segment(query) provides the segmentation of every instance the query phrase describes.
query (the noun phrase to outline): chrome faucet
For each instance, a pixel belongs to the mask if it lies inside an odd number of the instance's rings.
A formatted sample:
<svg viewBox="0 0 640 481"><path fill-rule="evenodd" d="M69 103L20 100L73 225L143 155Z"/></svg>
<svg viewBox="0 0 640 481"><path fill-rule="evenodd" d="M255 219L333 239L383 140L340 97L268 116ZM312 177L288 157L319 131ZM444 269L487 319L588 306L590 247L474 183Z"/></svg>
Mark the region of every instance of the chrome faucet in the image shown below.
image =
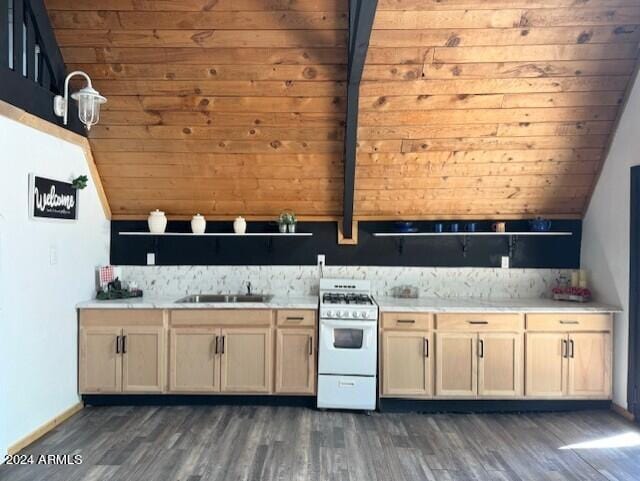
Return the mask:
<svg viewBox="0 0 640 481"><path fill-rule="evenodd" d="M252 285L250 281L247 281L247 295L252 295Z"/></svg>

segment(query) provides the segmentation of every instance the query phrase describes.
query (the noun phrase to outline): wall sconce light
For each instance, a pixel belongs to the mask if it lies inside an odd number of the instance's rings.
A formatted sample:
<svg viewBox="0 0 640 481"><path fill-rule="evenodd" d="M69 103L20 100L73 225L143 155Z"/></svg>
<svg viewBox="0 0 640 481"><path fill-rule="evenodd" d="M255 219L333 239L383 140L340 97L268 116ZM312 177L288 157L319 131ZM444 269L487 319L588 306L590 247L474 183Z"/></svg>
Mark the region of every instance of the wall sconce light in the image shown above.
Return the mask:
<svg viewBox="0 0 640 481"><path fill-rule="evenodd" d="M92 125L98 124L99 119L100 105L108 100L99 94L92 86L91 80L87 74L81 71L74 71L66 76L64 88L64 97L60 95L55 96L54 101L54 113L58 116L64 118L64 125L68 124L68 88L70 79L74 76L78 75L82 76L86 79L87 85L83 88L72 94L71 97L78 102L78 112L80 121L86 126L88 132Z"/></svg>

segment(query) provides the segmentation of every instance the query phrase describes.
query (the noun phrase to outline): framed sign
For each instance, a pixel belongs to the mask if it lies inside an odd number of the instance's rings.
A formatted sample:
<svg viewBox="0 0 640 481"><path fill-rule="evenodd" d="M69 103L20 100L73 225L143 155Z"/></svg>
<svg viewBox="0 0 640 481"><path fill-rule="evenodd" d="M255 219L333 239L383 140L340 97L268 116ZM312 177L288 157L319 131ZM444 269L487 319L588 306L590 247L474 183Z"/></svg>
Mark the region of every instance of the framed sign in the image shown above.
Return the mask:
<svg viewBox="0 0 640 481"><path fill-rule="evenodd" d="M29 180L30 184L29 193L30 197L29 208L29 214L32 219L47 219L68 220L72 221L77 219L77 197L78 191L71 183L42 177L31 174Z"/></svg>

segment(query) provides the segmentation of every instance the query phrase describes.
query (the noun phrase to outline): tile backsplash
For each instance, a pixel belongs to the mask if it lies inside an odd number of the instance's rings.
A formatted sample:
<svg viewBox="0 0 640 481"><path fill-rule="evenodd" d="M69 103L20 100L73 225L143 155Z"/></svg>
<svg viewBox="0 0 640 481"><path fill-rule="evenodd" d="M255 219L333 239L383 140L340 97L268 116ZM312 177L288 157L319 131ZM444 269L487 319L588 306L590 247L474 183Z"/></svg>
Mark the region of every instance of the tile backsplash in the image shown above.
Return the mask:
<svg viewBox="0 0 640 481"><path fill-rule="evenodd" d="M420 297L436 297L441 298L464 297L501 299L506 298L533 298L548 297L551 289L560 275L570 273L563 269L522 269L391 267L345 266L325 266L323 277L369 279L375 296L391 296L394 288L401 285L412 285L418 287ZM121 266L122 280L135 283L144 290L147 297L177 296L196 293L216 293L245 292L247 280L251 282L253 292L289 296L314 295L318 292L319 269L315 266Z"/></svg>

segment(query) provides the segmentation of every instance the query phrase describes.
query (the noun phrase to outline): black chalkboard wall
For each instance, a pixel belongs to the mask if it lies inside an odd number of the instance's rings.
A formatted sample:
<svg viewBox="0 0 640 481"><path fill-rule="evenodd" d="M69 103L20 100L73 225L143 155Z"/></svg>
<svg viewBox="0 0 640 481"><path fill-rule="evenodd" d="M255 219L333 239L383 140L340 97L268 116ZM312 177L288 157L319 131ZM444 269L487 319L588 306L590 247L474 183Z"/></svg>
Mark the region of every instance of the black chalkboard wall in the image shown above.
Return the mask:
<svg viewBox="0 0 640 481"><path fill-rule="evenodd" d="M373 237L373 232L392 232L395 227L394 222L359 222L359 242L357 246L337 245L337 222L298 223L298 232L313 232L313 237L191 237L123 236L119 232L148 231L146 221L113 221L111 227L111 263L115 265L146 265L146 253L156 253L156 265L316 265L316 254L326 254L326 265L454 267L500 267L502 256L509 254L509 237L467 237L466 257L463 253L462 238L448 237L405 238L402 242L396 238ZM518 237L511 260L511 268L579 268L582 223L578 220L558 220L552 222L552 230L573 232L573 236L553 237ZM248 232L274 232L278 229L272 222L248 222ZM232 232L232 222L207 222L207 232ZM168 232L190 232L189 221L170 221L167 228ZM507 222L507 231L528 231L529 227L526 221ZM415 222L420 231L433 232L434 222ZM492 222L478 221L478 231L490 231ZM449 223L445 222L445 231Z"/></svg>

